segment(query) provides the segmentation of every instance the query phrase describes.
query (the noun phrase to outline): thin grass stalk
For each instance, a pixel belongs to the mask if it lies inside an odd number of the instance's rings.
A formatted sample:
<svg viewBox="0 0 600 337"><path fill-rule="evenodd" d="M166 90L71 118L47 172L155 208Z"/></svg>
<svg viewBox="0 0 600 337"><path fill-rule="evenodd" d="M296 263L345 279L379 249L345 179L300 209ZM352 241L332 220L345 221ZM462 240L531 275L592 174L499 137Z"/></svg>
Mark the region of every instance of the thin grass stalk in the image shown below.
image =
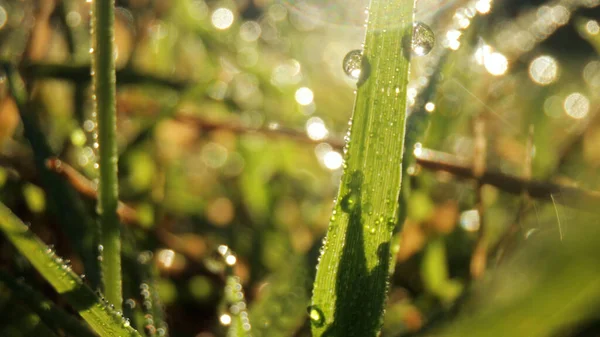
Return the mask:
<svg viewBox="0 0 600 337"><path fill-rule="evenodd" d="M100 251L104 290L107 300L114 305L117 310L121 310L122 304L121 246L120 226L117 214L118 200L118 181L117 177L118 161L116 138L116 79L114 49L114 0L94 0L92 8L92 75L93 79L94 111L97 123L97 143L99 159L99 183L98 188L99 196L97 210L100 219L101 231L100 241L101 247Z"/></svg>
<svg viewBox="0 0 600 337"><path fill-rule="evenodd" d="M397 219L398 201L401 186L403 149L405 130L406 98L414 0L371 0L362 67L347 148L343 177L318 267L309 314L312 325L313 336L344 337L352 336L369 337L377 336L381 328L391 259L390 242Z"/></svg>

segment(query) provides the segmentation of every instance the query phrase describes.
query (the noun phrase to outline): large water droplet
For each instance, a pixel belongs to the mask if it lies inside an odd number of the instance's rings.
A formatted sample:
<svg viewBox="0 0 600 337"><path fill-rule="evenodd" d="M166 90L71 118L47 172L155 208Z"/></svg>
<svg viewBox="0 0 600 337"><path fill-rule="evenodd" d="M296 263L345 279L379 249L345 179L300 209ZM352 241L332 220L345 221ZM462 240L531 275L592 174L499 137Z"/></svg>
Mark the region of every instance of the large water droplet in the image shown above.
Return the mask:
<svg viewBox="0 0 600 337"><path fill-rule="evenodd" d="M413 27L413 34L411 46L412 53L417 56L422 56L426 55L433 49L435 42L435 36L433 32L430 27L421 22L414 22Z"/></svg>
<svg viewBox="0 0 600 337"><path fill-rule="evenodd" d="M351 213L354 209L355 208L358 201L358 194L353 192L351 192L342 198L341 203L341 207L343 211L347 213Z"/></svg>
<svg viewBox="0 0 600 337"><path fill-rule="evenodd" d="M347 75L354 80L359 80L362 68L362 58L363 58L361 50L352 50L344 57L343 64L343 69L346 74Z"/></svg>
<svg viewBox="0 0 600 337"><path fill-rule="evenodd" d="M308 306L307 310L311 324L317 327L322 327L325 322L325 317L322 311L316 306Z"/></svg>

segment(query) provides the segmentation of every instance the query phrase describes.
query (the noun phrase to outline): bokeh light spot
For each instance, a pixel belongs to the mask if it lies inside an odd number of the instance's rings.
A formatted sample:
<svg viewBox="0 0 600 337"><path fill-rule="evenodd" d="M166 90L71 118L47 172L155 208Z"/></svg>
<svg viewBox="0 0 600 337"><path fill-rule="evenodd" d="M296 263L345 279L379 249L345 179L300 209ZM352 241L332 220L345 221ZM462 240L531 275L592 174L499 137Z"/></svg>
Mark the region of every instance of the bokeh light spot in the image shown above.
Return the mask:
<svg viewBox="0 0 600 337"><path fill-rule="evenodd" d="M329 133L322 119L318 117L312 117L307 121L306 126L306 130L308 137L314 140L321 140L327 137L328 133Z"/></svg>
<svg viewBox="0 0 600 337"><path fill-rule="evenodd" d="M585 118L588 114L590 107L590 103L588 98L584 95L580 93L576 92L569 95L565 100L563 106L567 114L571 117L575 119L580 119Z"/></svg>
<svg viewBox="0 0 600 337"><path fill-rule="evenodd" d="M323 159L326 167L331 170L336 170L340 168L342 166L343 162L343 158L341 154L335 151L331 151L326 154L325 155Z"/></svg>
<svg viewBox="0 0 600 337"><path fill-rule="evenodd" d="M506 57L502 54L497 52L494 52L485 57L484 61L484 65L486 69L491 75L498 76L505 74L508 69L508 61Z"/></svg>
<svg viewBox="0 0 600 337"><path fill-rule="evenodd" d="M549 56L544 55L536 58L530 63L529 72L530 78L536 83L542 85L547 85L553 83L557 79L558 75L558 65L557 61L553 58Z"/></svg>
<svg viewBox="0 0 600 337"><path fill-rule="evenodd" d="M295 94L295 98L298 103L299 104L305 106L310 104L313 102L314 96L313 92L310 88L304 87L302 87L297 90Z"/></svg>
<svg viewBox="0 0 600 337"><path fill-rule="evenodd" d="M234 16L233 12L229 9L225 8L217 8L213 13L211 17L211 22L217 29L222 30L228 29L232 25L234 20Z"/></svg>

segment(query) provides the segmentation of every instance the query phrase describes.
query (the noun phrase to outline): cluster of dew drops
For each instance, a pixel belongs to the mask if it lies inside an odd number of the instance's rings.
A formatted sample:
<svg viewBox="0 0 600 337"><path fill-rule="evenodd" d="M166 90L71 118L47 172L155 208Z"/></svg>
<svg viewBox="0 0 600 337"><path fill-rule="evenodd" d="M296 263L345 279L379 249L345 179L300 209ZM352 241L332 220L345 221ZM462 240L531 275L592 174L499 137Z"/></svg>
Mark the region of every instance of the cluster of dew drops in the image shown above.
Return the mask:
<svg viewBox="0 0 600 337"><path fill-rule="evenodd" d="M433 49L435 42L435 35L429 26L421 22L414 22L413 25L412 41L410 45L410 51L413 56L425 56ZM352 79L357 80L360 78L363 61L363 50L352 50L343 58L343 69L346 75Z"/></svg>

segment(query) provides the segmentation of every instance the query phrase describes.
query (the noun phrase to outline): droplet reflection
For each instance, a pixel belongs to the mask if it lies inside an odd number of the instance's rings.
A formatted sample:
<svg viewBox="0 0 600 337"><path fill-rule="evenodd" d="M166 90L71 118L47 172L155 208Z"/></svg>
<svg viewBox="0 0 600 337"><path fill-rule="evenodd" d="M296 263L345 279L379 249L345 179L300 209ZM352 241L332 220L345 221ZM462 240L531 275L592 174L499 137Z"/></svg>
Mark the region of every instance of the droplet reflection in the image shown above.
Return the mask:
<svg viewBox="0 0 600 337"><path fill-rule="evenodd" d="M358 80L360 76L361 72L362 62L362 50L351 50L345 57L343 61L343 69L347 76L354 80Z"/></svg>
<svg viewBox="0 0 600 337"><path fill-rule="evenodd" d="M412 53L417 56L424 56L428 54L433 48L435 44L435 36L433 32L430 27L421 22L415 22L413 25L413 34L411 46Z"/></svg>

